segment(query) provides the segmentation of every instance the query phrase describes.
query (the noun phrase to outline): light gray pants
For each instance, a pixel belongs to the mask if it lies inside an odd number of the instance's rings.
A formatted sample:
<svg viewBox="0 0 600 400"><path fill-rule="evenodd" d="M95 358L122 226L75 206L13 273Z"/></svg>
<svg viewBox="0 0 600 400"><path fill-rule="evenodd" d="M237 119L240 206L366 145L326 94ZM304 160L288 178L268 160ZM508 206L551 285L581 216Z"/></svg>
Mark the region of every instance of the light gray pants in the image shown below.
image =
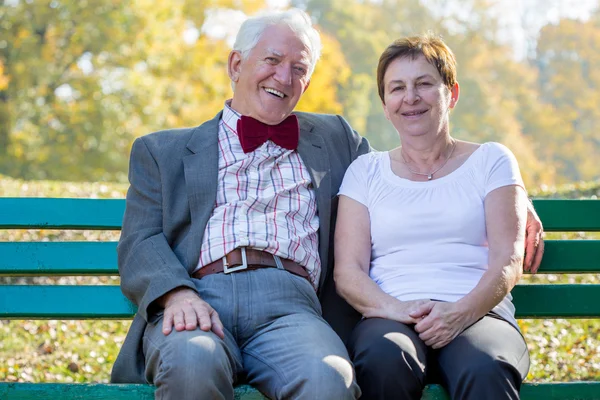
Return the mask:
<svg viewBox="0 0 600 400"><path fill-rule="evenodd" d="M162 333L162 317L147 327L143 342L146 361L146 379L157 386L156 399L234 399L233 385L243 378L271 399L357 399L360 395L348 354L342 342L321 316L321 309L315 291L307 280L283 270L265 268L228 274L213 274L195 282L202 299L208 302L219 314L225 328L225 339L221 340L213 332L194 331L172 332L166 336Z"/></svg>
<svg viewBox="0 0 600 400"><path fill-rule="evenodd" d="M473 400L518 399L521 383L526 376L529 368L529 355L526 343L517 329L504 320L491 316L486 316L468 328L442 349L434 350L425 345L414 330L414 325L406 325L399 322L376 318L362 320L356 327L349 342L350 353L355 364L358 382L361 388L364 400L381 399L420 399L425 384L433 381L444 385L453 400Z"/></svg>

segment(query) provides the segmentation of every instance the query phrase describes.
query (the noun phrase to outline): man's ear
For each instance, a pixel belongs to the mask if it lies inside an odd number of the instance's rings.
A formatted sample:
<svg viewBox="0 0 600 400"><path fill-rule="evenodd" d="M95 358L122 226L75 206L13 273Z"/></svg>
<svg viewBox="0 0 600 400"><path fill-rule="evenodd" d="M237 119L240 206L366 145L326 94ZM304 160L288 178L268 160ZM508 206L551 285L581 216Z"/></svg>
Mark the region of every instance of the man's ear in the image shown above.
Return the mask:
<svg viewBox="0 0 600 400"><path fill-rule="evenodd" d="M228 74L232 82L237 83L241 70L242 57L239 51L234 50L230 52L228 59Z"/></svg>
<svg viewBox="0 0 600 400"><path fill-rule="evenodd" d="M307 90L309 86L311 81L310 82L310 78L308 82L307 82L305 87L304 88L303 92L304 94Z"/></svg>

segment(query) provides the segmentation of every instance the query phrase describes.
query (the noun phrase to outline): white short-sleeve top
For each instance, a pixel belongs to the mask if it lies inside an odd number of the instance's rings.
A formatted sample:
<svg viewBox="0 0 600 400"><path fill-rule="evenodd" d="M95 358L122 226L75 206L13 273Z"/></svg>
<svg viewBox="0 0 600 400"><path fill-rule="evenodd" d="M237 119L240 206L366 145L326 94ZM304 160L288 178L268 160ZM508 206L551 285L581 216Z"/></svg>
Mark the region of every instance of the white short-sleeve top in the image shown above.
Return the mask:
<svg viewBox="0 0 600 400"><path fill-rule="evenodd" d="M417 182L398 177L391 170L389 152L372 152L359 157L349 166L338 194L347 196L365 205L369 210L372 248L371 253L370 276L384 292L402 301L421 299L431 299L454 302L466 295L475 287L488 267L488 246L484 208L484 200L487 194L499 187L510 185L524 186L516 159L509 149L498 143L489 142L478 147L462 165L450 174L431 181ZM510 293L492 310L516 326L512 297Z"/></svg>

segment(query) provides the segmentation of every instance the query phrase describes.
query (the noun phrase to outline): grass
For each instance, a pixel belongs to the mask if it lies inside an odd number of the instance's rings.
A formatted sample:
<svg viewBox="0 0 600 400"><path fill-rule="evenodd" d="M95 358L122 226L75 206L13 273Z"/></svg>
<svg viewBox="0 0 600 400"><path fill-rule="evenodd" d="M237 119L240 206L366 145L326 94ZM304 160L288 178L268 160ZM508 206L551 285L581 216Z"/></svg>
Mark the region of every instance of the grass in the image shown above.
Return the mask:
<svg viewBox="0 0 600 400"><path fill-rule="evenodd" d="M108 382L112 365L124 340L131 321L70 321L43 320L39 321L0 320L0 381L31 382ZM587 380L600 380L600 320L520 320L519 324L528 344L531 356L531 366L527 381L533 382ZM0 176L0 197L53 197L124 198L127 186L122 184L50 182L27 182ZM67 240L118 240L118 232L32 230L13 230L0 232L0 241ZM594 198L600 194L600 182L591 182L531 192L537 197ZM0 278L0 282L23 283L27 282L65 284L118 284L118 277L61 277L57 278ZM564 282L600 283L600 275L538 275L524 278L528 283ZM579 233L568 236L580 239L598 238L598 234ZM565 234L552 234L559 238Z"/></svg>

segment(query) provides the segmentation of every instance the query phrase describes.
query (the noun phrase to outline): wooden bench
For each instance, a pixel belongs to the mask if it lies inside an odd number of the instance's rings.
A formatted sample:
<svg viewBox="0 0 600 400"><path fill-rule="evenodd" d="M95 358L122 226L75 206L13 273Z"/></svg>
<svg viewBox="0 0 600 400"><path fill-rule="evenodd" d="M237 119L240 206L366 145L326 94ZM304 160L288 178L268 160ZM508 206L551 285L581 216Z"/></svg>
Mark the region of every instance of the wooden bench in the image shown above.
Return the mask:
<svg viewBox="0 0 600 400"><path fill-rule="evenodd" d="M0 285L0 319L131 319L136 309L121 293L117 285L10 285ZM0 242L0 275L12 277L21 276L47 276L118 275L116 260L116 242ZM0 198L0 229L120 230L125 200L25 198ZM600 284L520 284L513 291L518 318L600 318ZM135 399L153 399L154 386L136 384L116 385L110 384L16 383L0 382L0 399ZM600 273L600 240L547 240L546 251L540 274ZM536 200L535 206L544 223L546 231L600 231L600 200ZM521 393L523 399L600 399L600 381L592 382L545 383L525 383ZM236 399L262 399L261 393L248 386L241 386L236 389ZM429 385L422 399L449 399L444 390L438 385Z"/></svg>

